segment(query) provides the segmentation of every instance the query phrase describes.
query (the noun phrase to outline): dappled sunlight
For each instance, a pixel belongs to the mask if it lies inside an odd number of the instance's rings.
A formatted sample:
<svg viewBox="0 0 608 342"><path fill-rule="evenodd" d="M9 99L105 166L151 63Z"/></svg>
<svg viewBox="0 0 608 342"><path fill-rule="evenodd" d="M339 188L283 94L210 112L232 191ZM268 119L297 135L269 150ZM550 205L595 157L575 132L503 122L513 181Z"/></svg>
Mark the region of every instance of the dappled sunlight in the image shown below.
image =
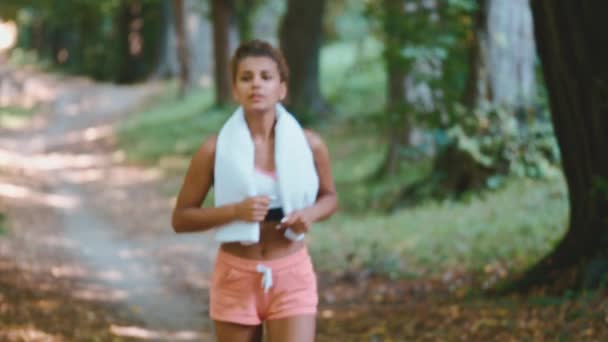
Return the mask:
<svg viewBox="0 0 608 342"><path fill-rule="evenodd" d="M75 298L92 301L108 301L113 302L124 301L129 297L129 293L127 291L118 289L110 289L97 286L88 286L87 288L75 290L72 292L72 296Z"/></svg>
<svg viewBox="0 0 608 342"><path fill-rule="evenodd" d="M57 341L61 341L61 339L56 337L41 330L31 327L22 327L18 328L15 328L3 331L0 332L0 338L6 341L50 341L48 342Z"/></svg>
<svg viewBox="0 0 608 342"><path fill-rule="evenodd" d="M88 143L96 141L102 139L108 138L112 136L113 132L111 125L98 125L100 126L89 127L81 130L73 131L59 137L54 137L56 138L48 140L48 148L51 149L55 148L56 146L61 147L72 145L79 147L79 144L86 142Z"/></svg>
<svg viewBox="0 0 608 342"><path fill-rule="evenodd" d="M120 258L125 259L136 259L144 257L147 257L148 255L143 248L127 248L129 249L124 249L119 251L118 254Z"/></svg>
<svg viewBox="0 0 608 342"><path fill-rule="evenodd" d="M194 331L189 331L167 332L157 331L135 326L124 326L112 325L110 328L111 332L118 336L129 337L152 340L159 340L157 339L176 341L200 340L205 337L210 338L210 335Z"/></svg>
<svg viewBox="0 0 608 342"><path fill-rule="evenodd" d="M103 181L106 176L105 170L101 169L86 169L88 170L72 171L67 171L63 173L64 177L72 182L81 184L86 183L98 181Z"/></svg>
<svg viewBox="0 0 608 342"><path fill-rule="evenodd" d="M77 169L97 167L109 164L111 161L106 157L94 154L77 154L55 153L26 156L4 149L0 149L0 167L8 169L14 169L18 167L29 170L38 171L49 171L71 169Z"/></svg>
<svg viewBox="0 0 608 342"><path fill-rule="evenodd" d="M39 170L50 171L54 170L77 169L83 169L87 168L98 167L108 163L108 160L102 156L91 154L74 154L52 153L50 154L33 157L34 166Z"/></svg>
<svg viewBox="0 0 608 342"><path fill-rule="evenodd" d="M13 47L17 40L17 24L13 21L4 21L0 20L0 53Z"/></svg>
<svg viewBox="0 0 608 342"><path fill-rule="evenodd" d="M114 282L121 281L125 279L123 273L115 269L110 269L112 270L101 271L103 272L98 272L98 274L99 278L105 280L105 281Z"/></svg>
<svg viewBox="0 0 608 342"><path fill-rule="evenodd" d="M68 209L74 209L79 206L80 202L76 197L44 193L31 189L27 187L3 183L5 184L0 184L0 196L5 197L10 199L25 200L29 202L57 208Z"/></svg>
<svg viewBox="0 0 608 342"><path fill-rule="evenodd" d="M58 97L63 85L56 77L46 75L42 77L33 77L31 72L23 70L17 70L11 74L9 78L2 79L2 92L0 92L0 106L5 106L14 105L23 106L27 108L32 108L37 105L43 103L47 103L54 100Z"/></svg>
<svg viewBox="0 0 608 342"><path fill-rule="evenodd" d="M81 277L85 277L90 273L86 269L80 266L68 265L62 265L60 266L55 266L51 268L51 274L56 278L68 277L70 278Z"/></svg>

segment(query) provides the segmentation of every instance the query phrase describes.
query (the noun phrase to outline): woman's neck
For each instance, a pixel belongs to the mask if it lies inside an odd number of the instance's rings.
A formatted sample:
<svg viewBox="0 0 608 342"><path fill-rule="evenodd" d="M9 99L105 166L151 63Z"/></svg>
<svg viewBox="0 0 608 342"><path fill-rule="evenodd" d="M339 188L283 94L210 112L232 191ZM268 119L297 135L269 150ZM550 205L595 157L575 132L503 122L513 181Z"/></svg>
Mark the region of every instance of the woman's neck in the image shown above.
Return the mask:
<svg viewBox="0 0 608 342"><path fill-rule="evenodd" d="M276 113L274 108L264 112L244 112L246 122L250 131L253 140L268 140L272 138L274 134L274 126L276 117Z"/></svg>

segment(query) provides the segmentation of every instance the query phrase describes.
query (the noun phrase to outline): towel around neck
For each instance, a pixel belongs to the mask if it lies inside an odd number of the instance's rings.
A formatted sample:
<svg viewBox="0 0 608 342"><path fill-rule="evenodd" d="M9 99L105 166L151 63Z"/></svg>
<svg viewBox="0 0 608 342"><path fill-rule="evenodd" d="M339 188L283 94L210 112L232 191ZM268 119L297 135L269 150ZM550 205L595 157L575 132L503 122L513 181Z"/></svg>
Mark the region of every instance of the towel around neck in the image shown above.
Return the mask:
<svg viewBox="0 0 608 342"><path fill-rule="evenodd" d="M277 121L275 127L275 161L279 186L280 199L285 215L304 208L314 204L319 190L319 181L314 162L314 157L303 130L295 118L281 105L277 103L276 110ZM226 122L219 132L216 145L214 173L214 188L215 206L237 203L248 197L257 195L253 178L255 149L242 107L239 107ZM258 223L239 221L233 221L218 228L215 238L221 242L240 242L244 244L253 244L259 242L260 234L260 227ZM289 227L285 232L285 236L292 240L300 240L304 238L304 234L295 234Z"/></svg>

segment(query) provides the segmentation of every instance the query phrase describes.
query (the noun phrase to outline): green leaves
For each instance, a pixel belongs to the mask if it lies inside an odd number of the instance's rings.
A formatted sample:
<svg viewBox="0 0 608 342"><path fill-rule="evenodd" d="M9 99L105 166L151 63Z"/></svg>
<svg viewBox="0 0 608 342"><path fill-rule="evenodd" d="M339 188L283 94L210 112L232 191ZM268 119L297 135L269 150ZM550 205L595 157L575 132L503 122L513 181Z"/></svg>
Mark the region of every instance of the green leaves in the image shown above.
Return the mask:
<svg viewBox="0 0 608 342"><path fill-rule="evenodd" d="M559 174L559 166L560 162L559 151L552 128L547 108L513 111L500 106L481 108L471 111L460 105L455 105L449 112L444 123L445 131L449 140L456 145L459 150L464 151L482 165L496 171L497 175L513 174L521 177L544 178L551 178ZM490 181L487 186L492 187L497 186L498 182Z"/></svg>

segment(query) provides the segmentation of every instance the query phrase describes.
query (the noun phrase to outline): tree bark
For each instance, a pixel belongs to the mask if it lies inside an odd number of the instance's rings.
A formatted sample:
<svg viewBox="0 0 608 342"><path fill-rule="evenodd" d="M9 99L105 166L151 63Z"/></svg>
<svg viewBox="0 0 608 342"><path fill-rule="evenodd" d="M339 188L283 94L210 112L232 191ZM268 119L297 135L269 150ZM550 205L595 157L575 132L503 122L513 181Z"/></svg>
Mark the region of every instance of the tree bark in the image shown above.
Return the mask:
<svg viewBox="0 0 608 342"><path fill-rule="evenodd" d="M171 0L163 0L159 6L162 6L162 21L163 25L159 39L160 39L160 43L158 44L156 68L151 76L152 79L163 79L172 76L170 61L170 41L171 41L170 37L174 34L175 18L173 14Z"/></svg>
<svg viewBox="0 0 608 342"><path fill-rule="evenodd" d="M387 152L386 159L381 171L382 175L393 175L398 173L400 168L400 163L402 159L401 153L402 149L408 146L411 127L410 118L410 109L406 102L406 80L407 74L402 65L392 57L387 62L388 88L388 96L386 109L388 114L387 117L390 136L389 147Z"/></svg>
<svg viewBox="0 0 608 342"><path fill-rule="evenodd" d="M608 2L601 0L574 1L566 0L533 0L534 29L549 95L552 118L560 150L569 193L570 215L568 231L553 251L528 271L515 286L519 290L528 290L537 285L546 284L550 285L561 284L556 290L575 287L595 287L605 280L608 273L608 155L608 93L608 39L605 26L605 15L608 11Z"/></svg>
<svg viewBox="0 0 608 342"><path fill-rule="evenodd" d="M320 50L322 38L322 25L326 1L320 0L301 1L297 0L289 0L286 13L281 24L279 33L280 45L290 69L290 77L288 87L288 97L286 101L287 106L304 123L328 117L329 105L322 96L320 88L319 71Z"/></svg>
<svg viewBox="0 0 608 342"><path fill-rule="evenodd" d="M384 15L383 28L385 39L384 61L387 74L387 84L388 94L386 106L386 117L389 136L389 144L385 159L383 163L373 178L379 179L385 176L395 175L399 172L403 148L408 147L411 128L411 108L408 104L407 76L410 67L401 56L401 51L407 42L407 38L400 27L400 23L406 15L404 7L405 3L401 0L383 0Z"/></svg>
<svg viewBox="0 0 608 342"><path fill-rule="evenodd" d="M477 108L486 109L493 106L502 106L512 111L525 110L531 105L535 94L535 71L534 67L536 53L532 27L532 23L529 0L515 0L506 2L499 0L478 0L478 7L474 16L473 39L469 48L469 67L467 81L462 97L462 102L471 112ZM503 165L484 166L467 152L461 151L454 141L448 146L441 147L435 158L434 166L430 178L438 188L431 191L437 197L444 197L450 195L458 197L463 193L485 187L488 178L503 169Z"/></svg>
<svg viewBox="0 0 608 342"><path fill-rule="evenodd" d="M477 13L474 18L474 40L471 46L469 74L463 100L464 104L471 108L487 103L506 106L510 108L527 107L535 97L535 64L536 52L533 34L531 13L528 0L513 0L508 2L500 0L479 0Z"/></svg>
<svg viewBox="0 0 608 342"><path fill-rule="evenodd" d="M173 0L173 12L175 19L175 26L177 42L177 52L180 67L180 71L179 73L180 77L179 96L182 97L186 95L191 86L189 67L190 62L189 53L188 38L186 35L186 30L184 18L184 0Z"/></svg>
<svg viewBox="0 0 608 342"><path fill-rule="evenodd" d="M214 54L214 58L215 66L214 71L215 79L216 105L221 106L227 105L231 99L231 84L229 75L230 41L230 32L231 22L234 21L234 5L232 0L228 1L224 0L212 0L212 6L213 28Z"/></svg>

